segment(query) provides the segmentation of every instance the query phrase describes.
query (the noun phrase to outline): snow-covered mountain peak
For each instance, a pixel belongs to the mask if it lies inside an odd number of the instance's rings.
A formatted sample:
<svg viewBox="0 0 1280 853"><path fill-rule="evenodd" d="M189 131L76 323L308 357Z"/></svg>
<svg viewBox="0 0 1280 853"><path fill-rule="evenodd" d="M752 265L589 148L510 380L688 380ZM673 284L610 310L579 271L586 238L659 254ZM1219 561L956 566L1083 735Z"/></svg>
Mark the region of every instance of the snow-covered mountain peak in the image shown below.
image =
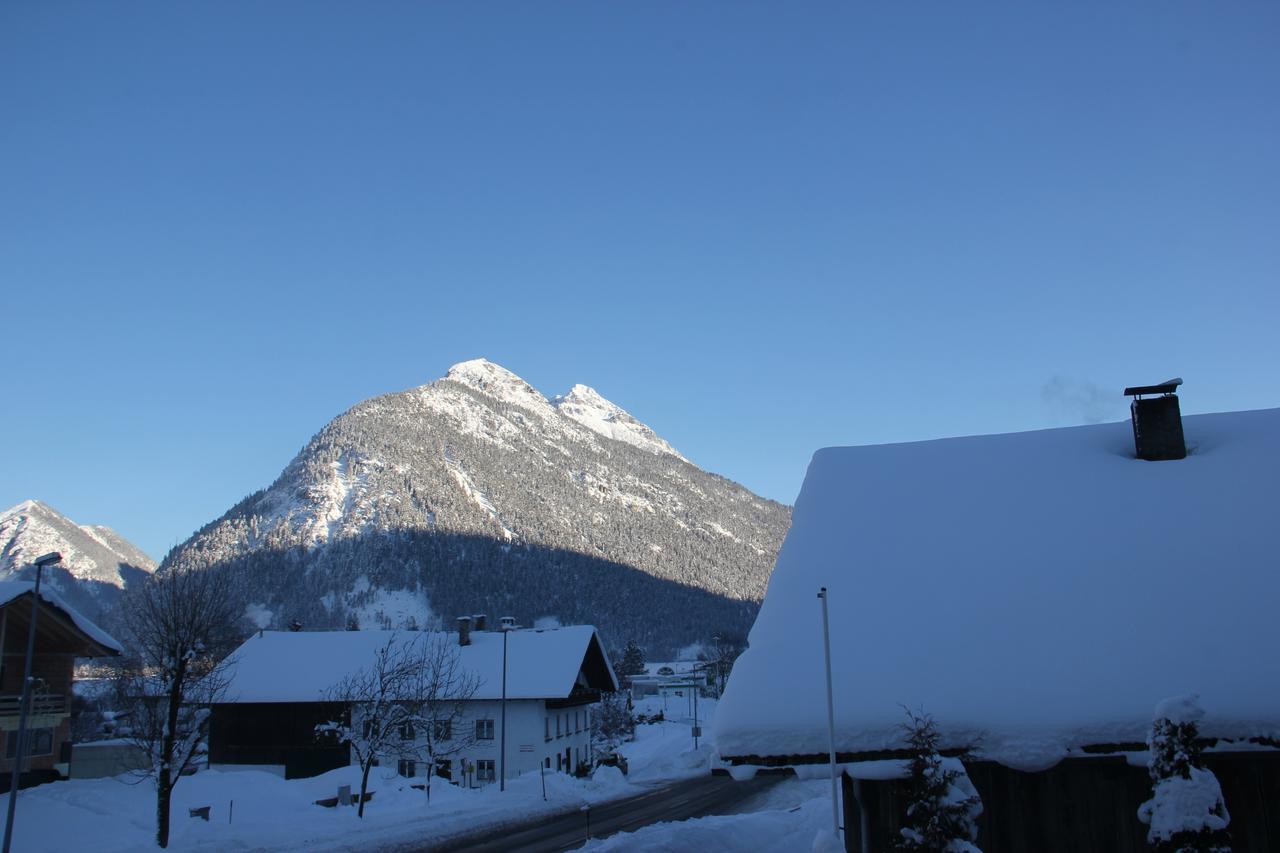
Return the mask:
<svg viewBox="0 0 1280 853"><path fill-rule="evenodd" d="M461 362L452 366L444 378L464 385L501 401L533 409L545 409L551 404L545 397L519 376L497 364L481 358Z"/></svg>
<svg viewBox="0 0 1280 853"><path fill-rule="evenodd" d="M567 394L556 397L553 402L558 411L580 424L603 436L635 446L653 453L670 455L685 459L672 446L656 434L652 429L635 418L619 406L603 397L591 387L576 383Z"/></svg>
<svg viewBox="0 0 1280 853"><path fill-rule="evenodd" d="M33 561L44 554L58 550L62 555L62 562L46 577L53 587L93 618L112 605L127 582L155 569L154 560L108 527L79 525L52 507L37 500L26 500L0 513L0 579L28 579Z"/></svg>
<svg viewBox="0 0 1280 853"><path fill-rule="evenodd" d="M0 522L10 519L12 517L29 513L36 510L37 507L42 507L44 506L35 500L28 499L6 510L0 512Z"/></svg>

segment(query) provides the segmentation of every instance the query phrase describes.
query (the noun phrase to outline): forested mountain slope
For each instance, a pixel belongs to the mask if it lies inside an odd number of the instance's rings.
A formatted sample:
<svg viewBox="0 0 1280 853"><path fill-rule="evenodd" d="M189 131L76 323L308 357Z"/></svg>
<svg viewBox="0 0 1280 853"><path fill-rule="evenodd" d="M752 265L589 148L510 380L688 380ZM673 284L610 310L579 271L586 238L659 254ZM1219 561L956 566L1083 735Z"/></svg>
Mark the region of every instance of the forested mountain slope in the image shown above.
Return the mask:
<svg viewBox="0 0 1280 853"><path fill-rule="evenodd" d="M224 566L235 573L251 619L278 627L296 619L308 627L418 625L463 614L514 615L524 625L545 617L596 624L611 644L633 637L664 651L726 631L745 632L755 613L790 518L790 508L759 497L734 482L696 468L646 426L584 385L551 402L517 376L490 362L479 360L455 365L443 380L360 403L322 428L268 490L254 493L169 554L162 565Z"/></svg>

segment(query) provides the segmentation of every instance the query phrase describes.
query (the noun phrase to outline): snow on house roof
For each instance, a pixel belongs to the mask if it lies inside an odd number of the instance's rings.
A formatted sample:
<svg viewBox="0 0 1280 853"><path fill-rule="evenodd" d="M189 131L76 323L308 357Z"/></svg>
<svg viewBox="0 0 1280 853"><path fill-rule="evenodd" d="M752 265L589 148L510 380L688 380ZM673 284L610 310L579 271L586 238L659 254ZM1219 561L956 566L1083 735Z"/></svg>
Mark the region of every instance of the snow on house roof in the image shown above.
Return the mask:
<svg viewBox="0 0 1280 853"><path fill-rule="evenodd" d="M79 630L104 649L118 654L123 653L123 646L109 634L70 605L48 586L42 584L40 591L41 600L63 612ZM22 581L0 581L0 607L6 606L19 597L34 590L34 582Z"/></svg>
<svg viewBox="0 0 1280 853"><path fill-rule="evenodd" d="M1280 572L1276 572L1276 485L1280 480L1280 409L1186 417L1184 424L1190 455L1180 461L1136 461L1130 423L817 451L810 465L762 608L718 709L713 736L721 756L825 756L827 729L819 587L829 587L837 752L853 753L902 748L903 705L933 714L951 747L979 742L978 752L1015 767L1045 767L1080 746L1144 741L1157 703L1169 696L1198 693L1207 712L1201 732L1209 737L1280 737Z"/></svg>
<svg viewBox="0 0 1280 853"><path fill-rule="evenodd" d="M310 702L326 700L328 691L342 678L372 664L375 653L394 636L407 641L421 635L417 632L363 631L284 632L268 631L253 635L229 658L229 684L225 702ZM507 656L507 695L509 699L549 699L569 697L593 641L598 646L605 668L609 666L593 626L571 626L552 629L518 629L509 633ZM471 631L469 646L458 646L462 666L479 676L480 683L474 699L500 699L502 682L502 636L500 631ZM616 681L609 667L608 676L616 690ZM448 635L456 647L456 632Z"/></svg>

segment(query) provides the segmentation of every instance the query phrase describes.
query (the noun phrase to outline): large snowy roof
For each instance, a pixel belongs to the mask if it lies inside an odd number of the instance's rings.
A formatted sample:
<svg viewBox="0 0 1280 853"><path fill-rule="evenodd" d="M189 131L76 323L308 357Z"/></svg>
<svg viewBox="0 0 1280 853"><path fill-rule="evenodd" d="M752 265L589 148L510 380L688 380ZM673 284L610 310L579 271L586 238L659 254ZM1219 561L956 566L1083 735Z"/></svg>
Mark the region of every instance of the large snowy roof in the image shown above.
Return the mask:
<svg viewBox="0 0 1280 853"><path fill-rule="evenodd" d="M329 689L345 676L370 665L376 652L396 636L401 643L422 636L416 632L358 631L288 632L269 631L254 635L234 652L229 663L230 682L225 702L310 702L326 700ZM509 634L507 656L507 695L509 699L568 698L594 644L611 690L617 685L593 626L573 626L551 629L518 629ZM503 645L500 631L471 631L469 646L458 646L462 666L480 678L475 700L501 698ZM457 634L447 635L455 645Z"/></svg>
<svg viewBox="0 0 1280 853"><path fill-rule="evenodd" d="M55 592L46 585L41 585L40 596L42 601L62 611L78 630L107 652L118 654L123 653L123 646L109 634L67 603ZM34 583L25 581L0 581L0 607L6 606L18 597L34 591Z"/></svg>
<svg viewBox="0 0 1280 853"><path fill-rule="evenodd" d="M1182 461L1136 461L1128 423L894 445L822 449L811 462L765 601L716 715L714 738L722 756L790 756L826 754L827 732L819 587L829 587L837 752L855 753L902 747L903 705L931 713L951 746L981 741L980 752L1014 766L1046 766L1083 745L1143 742L1157 701L1196 692L1207 712L1201 732L1215 737L1280 736L1280 573L1277 569L1277 485L1280 481L1280 409L1187 417L1184 424L1190 455Z"/></svg>

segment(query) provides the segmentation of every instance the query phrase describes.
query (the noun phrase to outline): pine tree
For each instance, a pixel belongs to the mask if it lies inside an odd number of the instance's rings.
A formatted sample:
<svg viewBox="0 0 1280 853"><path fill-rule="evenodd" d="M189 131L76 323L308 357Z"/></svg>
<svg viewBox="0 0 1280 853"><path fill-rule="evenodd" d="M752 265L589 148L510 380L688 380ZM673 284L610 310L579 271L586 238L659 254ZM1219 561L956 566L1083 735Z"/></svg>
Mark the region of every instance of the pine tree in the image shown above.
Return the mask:
<svg viewBox="0 0 1280 853"><path fill-rule="evenodd" d="M1153 796L1138 809L1139 820L1148 825L1148 844L1159 853L1190 853L1194 851L1210 851L1214 853L1230 853L1230 837L1226 828L1230 819L1217 779L1212 772L1203 766L1202 750L1198 740L1198 722L1204 715L1196 695L1165 700L1157 705L1153 727L1148 739L1150 754L1148 769L1153 782Z"/></svg>
<svg viewBox="0 0 1280 853"><path fill-rule="evenodd" d="M622 654L621 659L615 667L615 671L624 685L629 685L632 677L645 674L646 670L645 654L643 649L633 640L629 640Z"/></svg>
<svg viewBox="0 0 1280 853"><path fill-rule="evenodd" d="M912 756L909 762L909 797L905 825L900 831L902 837L896 848L902 851L931 851L935 853L981 853L973 843L977 836L976 820L982 811L981 800L960 763L955 760L944 760L938 749L941 736L932 717L922 712L913 712L907 709L908 722L903 724Z"/></svg>

